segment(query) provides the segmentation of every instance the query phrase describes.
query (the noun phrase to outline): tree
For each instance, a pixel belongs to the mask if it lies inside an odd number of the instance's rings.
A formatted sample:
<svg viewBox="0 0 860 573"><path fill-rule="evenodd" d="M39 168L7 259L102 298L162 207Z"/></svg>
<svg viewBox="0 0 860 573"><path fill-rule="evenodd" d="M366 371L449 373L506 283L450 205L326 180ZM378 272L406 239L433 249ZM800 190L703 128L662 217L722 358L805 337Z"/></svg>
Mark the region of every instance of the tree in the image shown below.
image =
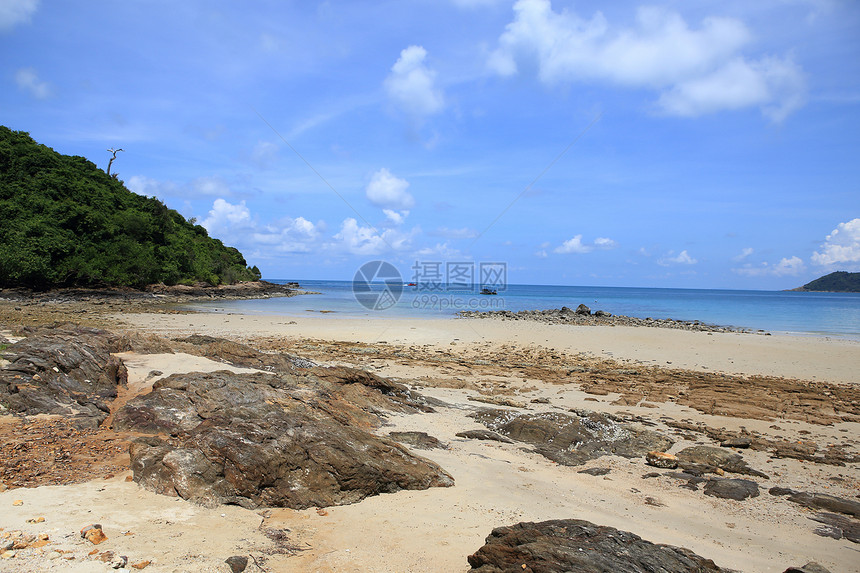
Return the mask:
<svg viewBox="0 0 860 573"><path fill-rule="evenodd" d="M110 177L110 172L111 166L113 162L116 158L116 154L119 152L124 151L122 148L116 149L111 148L107 150L107 151L112 153L112 157L109 161L108 167L107 168L106 172Z"/></svg>

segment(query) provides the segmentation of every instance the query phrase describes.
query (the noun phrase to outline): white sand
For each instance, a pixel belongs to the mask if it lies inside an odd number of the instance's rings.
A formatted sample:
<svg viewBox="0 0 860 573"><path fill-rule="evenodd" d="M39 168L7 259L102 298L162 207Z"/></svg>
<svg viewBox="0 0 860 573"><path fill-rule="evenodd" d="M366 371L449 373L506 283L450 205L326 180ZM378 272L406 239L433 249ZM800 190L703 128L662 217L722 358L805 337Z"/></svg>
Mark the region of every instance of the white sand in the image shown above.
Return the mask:
<svg viewBox="0 0 860 573"><path fill-rule="evenodd" d="M860 571L857 545L814 535L810 513L765 491L775 485L851 497L860 477L856 468L836 468L789 460L770 460L766 452L743 452L750 465L771 475L771 480L760 480L761 496L741 502L717 499L681 487L669 477L644 479L640 476L652 470L641 461L607 456L575 468L559 466L516 445L455 438L457 432L481 427L467 416L476 405L465 390L430 388L419 391L454 405L431 414L392 414L380 435L396 430L422 430L450 445L448 450L415 451L443 466L457 480L454 487L380 495L354 505L303 511L280 509L254 512L234 507L205 509L174 498L152 494L118 478L72 486L20 489L0 493L0 528L50 532L54 544L0 563L0 571L110 571L108 567L85 554L93 547L78 537L79 528L100 521L110 539L97 548L128 555L131 561L155 559L146 571L228 571L222 560L233 554L261 555L271 544L257 528L264 514L264 527L289 529L290 542L306 549L293 557L269 556L269 571L441 572L468 571L466 556L478 549L493 528L526 520L579 518L633 532L650 541L684 546L724 567L750 572L777 572L815 560L835 572ZM858 343L794 337L696 333L648 328L561 327L537 324L471 320L375 321L223 315L139 315L124 315L127 324L155 334L203 333L236 339L266 336L444 346L480 343L532 345L658 365L750 374L768 374L839 382L857 382L860 350ZM125 355L132 386L141 391L156 378L151 370L169 373L224 368L222 364L184 355ZM548 397L552 403L534 408L582 408L616 412L612 394L594 403L575 388L528 381L537 389L522 398ZM656 410L625 408L656 419L661 415L766 431L768 422L712 418L671 403ZM794 421L778 421L789 440L803 432L858 438L860 424L846 424L825 428ZM393 365L376 371L408 381L432 372L432 366L412 368ZM75 561L48 560L49 550L58 546L74 550ZM613 470L605 478L576 473L582 468L600 466ZM825 480L834 474L847 478L844 487ZM26 518L45 515L45 524L26 524ZM23 507L11 507L14 499L24 499ZM681 440L672 452L692 444ZM647 496L663 506L646 504Z"/></svg>
<svg viewBox="0 0 860 573"><path fill-rule="evenodd" d="M370 320L312 316L293 318L277 316L205 314L184 315L128 314L121 319L131 326L156 334L207 333L214 336L248 338L268 336L366 342L446 346L453 342L460 344L483 342L499 344L535 345L572 353L583 353L624 361L635 361L658 366L739 374L761 374L820 381L860 383L860 341L783 335L766 336L753 334L692 332L660 328L549 325L535 322L476 319L382 319Z"/></svg>

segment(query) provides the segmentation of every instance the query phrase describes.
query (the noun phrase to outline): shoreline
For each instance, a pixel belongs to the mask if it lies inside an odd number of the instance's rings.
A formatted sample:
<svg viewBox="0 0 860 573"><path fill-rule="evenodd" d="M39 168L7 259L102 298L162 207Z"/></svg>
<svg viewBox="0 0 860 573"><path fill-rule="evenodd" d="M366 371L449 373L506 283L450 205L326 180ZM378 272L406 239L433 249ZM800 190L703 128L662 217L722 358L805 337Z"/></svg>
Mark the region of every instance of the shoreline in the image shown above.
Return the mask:
<svg viewBox="0 0 860 573"><path fill-rule="evenodd" d="M530 345L578 354L582 353L623 362L738 375L766 375L805 380L850 383L858 382L856 372L860 357L860 341L786 335L758 336L735 332L702 332L629 326L580 326L543 324L539 322L427 318L417 322L411 319L388 319L358 320L330 315L291 317L275 315L203 313L175 314L126 313L114 317L128 328L139 329L156 334L178 335L199 332L248 340L264 337L314 338L344 341L434 346L438 348L479 343Z"/></svg>

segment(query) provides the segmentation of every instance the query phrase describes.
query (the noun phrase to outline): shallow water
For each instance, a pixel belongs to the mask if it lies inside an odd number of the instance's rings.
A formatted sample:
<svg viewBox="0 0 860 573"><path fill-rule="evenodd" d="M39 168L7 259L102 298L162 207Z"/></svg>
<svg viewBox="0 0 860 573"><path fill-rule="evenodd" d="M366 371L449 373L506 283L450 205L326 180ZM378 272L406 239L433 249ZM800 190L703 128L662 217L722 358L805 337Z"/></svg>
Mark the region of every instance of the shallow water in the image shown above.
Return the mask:
<svg viewBox="0 0 860 573"><path fill-rule="evenodd" d="M455 315L459 310L537 310L567 307L576 308L581 302L592 309L641 318L669 318L679 320L697 320L710 324L773 332L860 339L860 293L810 293L786 291L759 291L604 287L579 287L536 285L508 285L492 296L450 289L442 285L433 289L397 285L401 290L375 282L359 296L367 306L362 305L355 296L352 281L299 281L301 287L321 294L282 298L201 303L193 306L212 312L297 316L327 311L344 318L436 318Z"/></svg>

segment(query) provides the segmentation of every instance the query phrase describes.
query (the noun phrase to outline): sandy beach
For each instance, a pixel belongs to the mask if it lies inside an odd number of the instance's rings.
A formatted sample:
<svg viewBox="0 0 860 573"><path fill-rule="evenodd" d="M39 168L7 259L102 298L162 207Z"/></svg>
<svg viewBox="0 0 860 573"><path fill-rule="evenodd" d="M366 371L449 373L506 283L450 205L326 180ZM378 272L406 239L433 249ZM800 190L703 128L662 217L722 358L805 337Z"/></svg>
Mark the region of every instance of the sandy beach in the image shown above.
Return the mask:
<svg viewBox="0 0 860 573"><path fill-rule="evenodd" d="M479 549L493 528L525 521L574 518L629 531L649 541L685 547L727 569L749 572L779 572L814 561L834 572L860 571L857 543L821 535L814 511L767 492L773 486L858 500L860 477L856 460L860 428L857 406L860 345L857 341L731 333L709 333L638 327L581 327L495 320L354 320L329 316L285 317L227 314L126 313L103 318L108 329L173 339L198 333L233 340L266 352L285 352L326 365L352 366L386 377L438 402L432 413L387 412L375 433L426 432L445 447L412 451L440 466L454 478L455 486L377 495L353 504L298 510L278 508L203 507L181 499L153 493L128 480L129 469L75 484L6 489L0 496L2 530L49 534L52 543L37 549L20 549L14 557L0 561L0 571L113 570L98 557L105 551L128 556L129 566L147 561L146 571L231 571L224 560L232 555L251 556L246 571L469 571L466 557ZM471 415L487 406L534 414L586 410L608 414L671 436L673 454L693 445L717 446L720 431L753 436L754 448L733 450L764 477L737 476L757 482L760 495L739 501L709 496L667 473L656 474L644 459L605 455L576 466L559 464L520 444L466 439L455 434L485 428ZM179 372L250 371L211 358L177 352L117 353L128 369L128 388L117 401L148 393L154 382ZM95 550L77 532L91 522L101 523L109 539ZM845 463L824 462L823 452L836 452ZM601 476L580 472L595 468L609 470ZM798 444L816 455L799 456ZM27 523L40 515L45 522Z"/></svg>

